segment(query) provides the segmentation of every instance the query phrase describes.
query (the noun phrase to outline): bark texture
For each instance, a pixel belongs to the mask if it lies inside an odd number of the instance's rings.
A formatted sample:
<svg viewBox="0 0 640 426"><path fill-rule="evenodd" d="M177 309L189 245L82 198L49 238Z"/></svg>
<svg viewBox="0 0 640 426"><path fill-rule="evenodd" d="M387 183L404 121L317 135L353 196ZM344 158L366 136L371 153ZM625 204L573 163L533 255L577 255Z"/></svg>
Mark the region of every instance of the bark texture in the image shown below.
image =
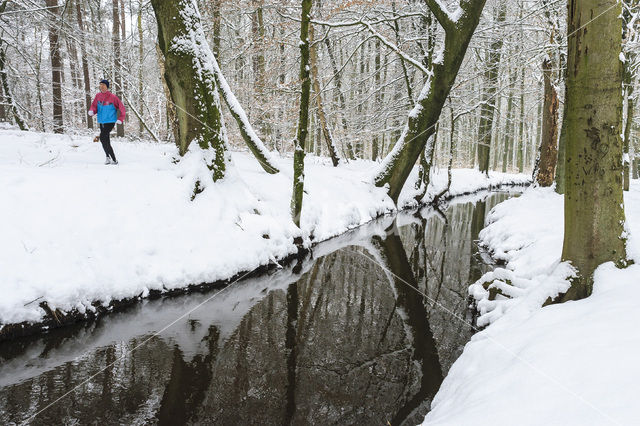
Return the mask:
<svg viewBox="0 0 640 426"><path fill-rule="evenodd" d="M53 133L63 133L64 130L63 125L62 87L62 59L60 50L58 20L57 18L61 12L57 0L44 0L49 11L56 18L53 22L49 22L49 27L48 31L50 52L50 58L52 73L53 112Z"/></svg>
<svg viewBox="0 0 640 426"><path fill-rule="evenodd" d="M213 56L206 42L197 6L194 0L183 0L172 2L157 0L151 1L158 24L158 45L165 59L164 75L172 100L176 107L176 142L181 156L185 155L192 141L196 141L200 148L212 154L205 159L214 181L223 178L230 159L227 152L226 136L216 84L212 67Z"/></svg>
<svg viewBox="0 0 640 426"><path fill-rule="evenodd" d="M621 137L622 113L622 64L619 59L621 48L621 5L614 0L570 0L568 22L568 59L567 80L568 110L566 116L566 189L564 203L564 239L562 260L571 261L580 273L561 300L572 300L586 297L592 292L592 273L599 264L609 261L624 263L626 258L624 237L624 212L622 190L622 141ZM597 27L586 24L595 16L599 16Z"/></svg>
<svg viewBox="0 0 640 426"><path fill-rule="evenodd" d="M537 181L540 186L547 187L553 184L558 153L557 145L558 135L558 115L559 101L556 89L552 82L552 69L551 62L548 58L543 61L544 93L543 118L542 129L542 139L540 149L540 157Z"/></svg>

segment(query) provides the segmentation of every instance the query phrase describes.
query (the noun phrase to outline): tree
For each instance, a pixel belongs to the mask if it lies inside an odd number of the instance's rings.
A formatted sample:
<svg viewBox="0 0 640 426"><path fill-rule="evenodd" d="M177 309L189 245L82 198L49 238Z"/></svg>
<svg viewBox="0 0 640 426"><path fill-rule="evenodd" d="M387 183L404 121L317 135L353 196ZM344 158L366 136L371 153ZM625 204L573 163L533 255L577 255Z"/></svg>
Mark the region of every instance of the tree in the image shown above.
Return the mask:
<svg viewBox="0 0 640 426"><path fill-rule="evenodd" d="M58 25L59 9L57 0L46 0L45 2L48 9L56 19L49 23L49 41L52 79L53 97L53 129L54 133L63 133L64 130L63 123L62 88L62 59L60 49Z"/></svg>
<svg viewBox="0 0 640 426"><path fill-rule="evenodd" d="M587 297L592 292L593 272L597 266L610 260L624 265L626 259L624 229L624 213L622 187L622 64L620 60L622 27L621 22L621 5L615 0L569 0L568 43L567 104L569 108L566 115L566 189L564 203L564 239L562 260L571 262L580 274L560 300L573 300ZM594 16L598 16L597 31L588 24Z"/></svg>
<svg viewBox="0 0 640 426"><path fill-rule="evenodd" d="M542 64L544 83L544 99L543 112L542 135L542 140L540 148L540 158L537 176L537 181L540 186L546 187L552 185L554 178L558 152L557 148L558 132L558 111L559 103L557 91L552 81L552 68L550 59L548 57L543 60Z"/></svg>
<svg viewBox="0 0 640 426"><path fill-rule="evenodd" d="M440 1L426 0L427 5L445 31L444 47L442 60L434 63L431 70L432 75L425 84L417 100L416 105L410 113L402 134L392 150L383 161L374 179L376 186L389 185L389 195L396 203L406 180L428 141L432 144L436 142L431 137L434 133L441 111L454 82L472 36L478 22L486 0L468 0L461 2L456 11L451 14ZM434 149L427 149L429 153Z"/></svg>
<svg viewBox="0 0 640 426"><path fill-rule="evenodd" d="M480 139L478 143L478 163L480 171L488 174L493 124L494 111L495 111L497 84L503 41L502 34L495 34L487 55L487 60L486 69L484 75L484 84L480 114L479 131ZM498 26L505 22L506 14L506 1L501 0L497 10L497 16L495 20ZM509 106L513 105L511 95L509 101ZM506 148L504 159L506 159ZM505 169L506 165L502 167Z"/></svg>
<svg viewBox="0 0 640 426"><path fill-rule="evenodd" d="M310 48L310 70L313 88L315 95L318 120L320 124L325 142L334 167L337 167L339 163L339 158L332 134L328 126L327 120L324 112L321 87L320 82L320 78L318 74L318 62L317 47L313 44ZM310 25L309 29L310 37L310 41L313 42L314 36L313 25Z"/></svg>
<svg viewBox="0 0 640 426"><path fill-rule="evenodd" d="M213 64L215 60L205 38L196 1L192 0L167 1L159 0L151 0L158 26L158 45L165 59L164 76L173 102L176 106L176 143L181 156L185 155L191 143L195 141L205 153L204 161L211 172L214 181L222 179L231 160L227 149L226 132L221 113L221 107L214 75ZM202 182L196 182L195 193L199 192Z"/></svg>
<svg viewBox="0 0 640 426"><path fill-rule="evenodd" d="M81 58L85 97L85 108L87 112L90 109L92 100L91 97L91 89L89 73L89 67L87 57L86 46L84 37L80 37ZM81 1L77 0L76 2L76 13L79 31L84 33L84 18L83 20L84 13ZM87 120L87 126L89 129L93 129L93 120L89 117ZM86 114L82 115L86 117Z"/></svg>
<svg viewBox="0 0 640 426"><path fill-rule="evenodd" d="M302 0L301 25L299 46L301 55L300 66L301 93L297 136L294 141L295 150L294 155L293 194L292 192L291 210L292 218L296 226L300 227L300 219L302 206L304 187L304 161L305 153L304 149L305 143L308 133L308 123L309 101L311 88L309 58L310 60L310 45L309 36L310 14L312 4L312 0Z"/></svg>

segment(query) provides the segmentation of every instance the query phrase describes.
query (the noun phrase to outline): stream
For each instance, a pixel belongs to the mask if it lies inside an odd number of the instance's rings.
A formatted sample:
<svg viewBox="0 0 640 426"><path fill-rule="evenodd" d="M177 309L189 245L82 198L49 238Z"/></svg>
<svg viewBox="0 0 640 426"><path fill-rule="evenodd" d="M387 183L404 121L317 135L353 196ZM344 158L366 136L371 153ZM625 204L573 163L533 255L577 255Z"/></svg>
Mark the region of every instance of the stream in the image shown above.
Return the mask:
<svg viewBox="0 0 640 426"><path fill-rule="evenodd" d="M494 192L454 199L443 214L431 208L383 218L315 246L305 259L255 278L235 282L221 290L142 301L121 312L40 335L0 343L0 424L164 424L168 425L195 424L241 425L324 424L402 425L422 422L442 381L474 332L466 287L491 268L475 244L490 208L516 193Z"/></svg>

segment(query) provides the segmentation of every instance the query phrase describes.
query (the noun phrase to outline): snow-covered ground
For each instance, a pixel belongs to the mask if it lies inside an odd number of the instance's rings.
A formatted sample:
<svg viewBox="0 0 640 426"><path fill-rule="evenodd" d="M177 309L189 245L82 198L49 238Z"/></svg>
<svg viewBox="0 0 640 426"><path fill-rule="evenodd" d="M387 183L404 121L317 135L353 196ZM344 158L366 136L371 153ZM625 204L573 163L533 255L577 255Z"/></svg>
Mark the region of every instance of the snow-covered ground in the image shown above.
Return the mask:
<svg viewBox="0 0 640 426"><path fill-rule="evenodd" d="M36 322L43 318L42 301L63 311L92 309L92 301L107 304L111 301L148 294L149 290L167 290L205 282L212 282L277 261L297 251L292 238L301 234L290 219L291 160L283 157L276 160L282 172L276 175L265 174L250 154L238 152L232 155L235 167L222 182L211 184L194 201L190 199L197 174L192 157L175 164L176 150L173 145L111 139L120 165L106 167L101 146L90 137L26 132L6 128L0 130L0 280L0 325L25 321ZM333 169L326 159L309 156L306 161L305 193L301 228L306 244L327 239L396 209L384 190L371 185L371 175L376 163L359 160ZM463 194L502 183L525 183L528 176L495 174L488 178L473 170L454 170L451 194ZM447 182L445 170L436 174L430 194L436 194ZM407 183L407 200L413 186Z"/></svg>
<svg viewBox="0 0 640 426"><path fill-rule="evenodd" d="M488 274L470 288L470 292L479 302L481 324L491 324L473 337L451 369L434 400L433 409L426 417L425 424L440 425L486 424L491 425L569 425L640 424L640 405L636 402L640 389L640 364L637 358L640 347L638 292L640 281L640 181L632 181L631 190L625 194L626 223L629 234L627 254L636 263L620 271L610 262L602 265L595 271L593 296L580 301L541 307L546 299L566 290L569 285L565 278L573 273L568 263L560 263L563 237L563 198L550 189L530 188L521 196L497 205L489 216L490 225L480 233L481 241L499 258L506 262L505 267ZM496 301L488 301L488 292L479 284L490 279L510 280L512 286L495 282L510 299L498 295Z"/></svg>

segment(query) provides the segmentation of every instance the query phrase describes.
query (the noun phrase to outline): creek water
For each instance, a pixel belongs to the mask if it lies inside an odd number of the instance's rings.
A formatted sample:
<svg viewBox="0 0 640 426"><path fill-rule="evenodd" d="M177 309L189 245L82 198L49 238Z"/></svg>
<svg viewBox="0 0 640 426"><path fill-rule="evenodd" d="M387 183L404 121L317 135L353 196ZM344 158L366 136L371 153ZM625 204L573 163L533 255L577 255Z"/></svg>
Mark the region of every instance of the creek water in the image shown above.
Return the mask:
<svg viewBox="0 0 640 426"><path fill-rule="evenodd" d="M337 238L317 245L307 258L262 276L237 282L221 290L143 301L124 311L93 321L52 331L44 335L0 343L0 424L217 424L224 425L247 424L416 424L422 421L446 373L474 332L466 287L492 267L484 263L475 243L490 208L514 194L498 192L454 200L444 213L432 209L380 219Z"/></svg>

